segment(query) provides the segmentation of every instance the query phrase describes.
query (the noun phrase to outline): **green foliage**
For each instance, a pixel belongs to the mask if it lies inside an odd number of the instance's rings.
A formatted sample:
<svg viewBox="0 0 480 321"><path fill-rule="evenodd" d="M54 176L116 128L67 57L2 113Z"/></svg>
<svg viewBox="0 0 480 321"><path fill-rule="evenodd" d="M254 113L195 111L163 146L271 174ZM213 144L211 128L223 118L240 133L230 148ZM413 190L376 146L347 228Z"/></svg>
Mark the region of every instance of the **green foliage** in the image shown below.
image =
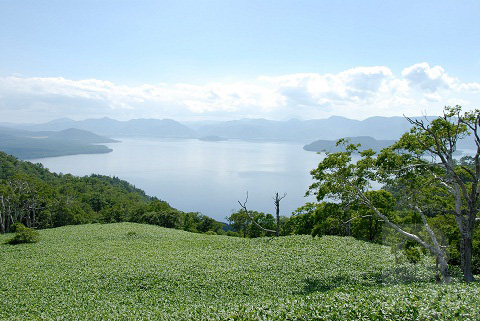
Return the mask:
<svg viewBox="0 0 480 321"><path fill-rule="evenodd" d="M239 211L232 213L230 216L226 217L226 218L233 230L233 231L238 233L245 237L247 236L248 229L250 225L251 224L252 224L250 217L246 214L244 210L239 210Z"/></svg>
<svg viewBox="0 0 480 321"><path fill-rule="evenodd" d="M468 264L471 258L470 251L478 256L480 252L475 252L472 247L472 240L476 237L475 220L478 213L480 167L477 156L472 158L465 157L458 161L454 160L454 154L457 148L457 142L474 133L474 144L480 144L477 131L480 118L480 111L476 110L461 114L461 106L445 107L443 116L430 121L409 119L413 126L410 132L404 134L398 142L383 150L377 155L373 150L365 150L360 152L360 159L354 163L351 155L360 151L358 144L348 144L348 140L341 140L337 143L345 145L343 151L334 153L326 153L325 157L311 173L314 181L307 194L315 194L318 201L327 199L336 201L342 208L337 214L329 215L322 211L317 211L320 217L311 233L321 235L330 233L342 235L341 223L346 224L346 234L378 243L383 239L380 233L385 224L392 226L405 237L413 239L436 255L441 265L444 278L448 280L446 265L447 257L441 247L438 246L434 235L424 223L438 216L454 213L456 226L454 230L460 232L457 238L451 231L446 231L448 238L439 241L443 245L449 245L450 263L461 264L465 280L472 281L473 277ZM373 183L384 185L385 191L370 192ZM418 259L412 250L407 249L413 261ZM441 233L445 226L437 226L436 231ZM407 229L402 231L403 227L408 221ZM421 228L415 225L421 223Z"/></svg>
<svg viewBox="0 0 480 321"><path fill-rule="evenodd" d="M138 235L136 231L129 231L125 234L129 237L137 237Z"/></svg>
<svg viewBox="0 0 480 321"><path fill-rule="evenodd" d="M0 152L0 197L6 206L0 212L0 223L5 221L5 225L0 224L0 233L12 231L12 224L19 222L31 227L42 228L47 228L78 224L123 222L127 221L152 224L170 228L183 229L194 232L206 232L210 230L220 234L223 224L199 213L185 213L171 207L167 202L146 196L144 192L125 181L118 178L99 175L93 175L82 177L76 177L69 174L59 174L51 173L41 165L22 161Z"/></svg>
<svg viewBox="0 0 480 321"><path fill-rule="evenodd" d="M314 214L316 209L319 205L312 203L308 203L293 212L291 217L285 220L281 226L282 227L281 231L282 235L296 235L311 234L314 223Z"/></svg>
<svg viewBox="0 0 480 321"><path fill-rule="evenodd" d="M226 235L229 236L238 237L240 236L238 232L235 232L231 230L230 230L226 232ZM245 237L244 235L243 237Z"/></svg>
<svg viewBox="0 0 480 321"><path fill-rule="evenodd" d="M31 228L28 228L24 226L24 225L20 223L16 223L15 226L15 233L14 237L8 240L7 243L12 245L26 243L37 243L39 240L39 232Z"/></svg>
<svg viewBox="0 0 480 321"><path fill-rule="evenodd" d="M311 233L312 236L335 235L346 235L346 231L345 226L343 222L348 220L347 215L342 208L340 204L332 203L320 203L315 209L313 216L314 225Z"/></svg>
<svg viewBox="0 0 480 321"><path fill-rule="evenodd" d="M20 230L26 227L22 224L23 223L18 222L13 224L10 227L10 232L15 233L19 228Z"/></svg>
<svg viewBox="0 0 480 321"><path fill-rule="evenodd" d="M249 211L252 217L258 224L264 228L271 230L275 230L276 226L276 222L274 216L271 214L266 214L262 212L253 211ZM251 238L261 237L263 236L270 235L271 237L272 233L260 229L256 224L251 223L248 227L247 232L247 236Z"/></svg>
<svg viewBox="0 0 480 321"><path fill-rule="evenodd" d="M412 246L410 247L406 247L404 251L405 251L405 255L408 261L415 264L419 262L421 260L421 256L422 254L420 248L417 246Z"/></svg>
<svg viewBox="0 0 480 321"><path fill-rule="evenodd" d="M10 246L0 244L1 320L288 320L476 320L480 312L480 284L455 283L448 286L435 284L435 271L431 268L434 262L423 259L415 265L408 263L396 265L388 247L356 240L350 237L325 236L313 238L307 235L248 239L231 237L217 237L148 225L122 223L118 224L93 224L40 230L42 241L34 246ZM0 235L0 242L7 239L9 235Z"/></svg>
<svg viewBox="0 0 480 321"><path fill-rule="evenodd" d="M266 229L275 230L276 226L276 222L274 217L270 214L266 214L262 212L253 211L249 211L249 215L246 214L244 210L240 210L237 212L235 212L226 218L233 230L235 232L244 237L254 238L272 234L263 230L253 223L252 219L256 221L259 225ZM285 219L282 220L285 222Z"/></svg>

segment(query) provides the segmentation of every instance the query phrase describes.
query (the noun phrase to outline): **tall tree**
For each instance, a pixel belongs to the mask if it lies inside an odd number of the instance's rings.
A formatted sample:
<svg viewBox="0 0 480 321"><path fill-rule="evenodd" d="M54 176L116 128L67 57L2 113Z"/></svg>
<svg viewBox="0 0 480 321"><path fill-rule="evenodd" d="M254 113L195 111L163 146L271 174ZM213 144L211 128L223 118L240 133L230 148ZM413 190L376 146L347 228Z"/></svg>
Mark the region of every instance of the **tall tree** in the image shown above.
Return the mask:
<svg viewBox="0 0 480 321"><path fill-rule="evenodd" d="M461 239L460 243L461 261L461 266L465 281L470 282L474 280L472 269L472 241L479 208L480 184L480 135L479 131L480 121L480 110L462 112L462 108L458 105L454 107L445 107L443 116L429 122L427 120L407 118L413 126L412 130L404 135L398 143L394 145L394 149L398 154L402 152L412 157L412 166L424 167L435 179L440 184L454 197L455 203L454 212ZM466 166L455 161L454 157L457 150L457 143L463 139L468 139L472 142L471 146L476 150L470 166ZM424 161L427 154L431 161Z"/></svg>
<svg viewBox="0 0 480 321"><path fill-rule="evenodd" d="M460 106L444 108L444 115L432 121L407 119L412 123L413 127L410 132L403 135L399 142L383 150L377 157L371 149L360 153L361 159L355 163L352 162L352 153L358 152L358 145L348 145L345 152L327 154L326 158L311 173L316 181L310 188L309 193L314 193L320 201L326 197L335 198L347 203L359 201L368 207L387 224L407 238L419 243L436 256L440 266L440 270L446 282L450 280L445 252L428 223L424 208L439 199L448 197L449 193L453 196L455 205L454 210L462 240L461 251L461 263L464 279L468 282L473 281L472 266L472 236L478 212L480 185L480 140L478 130L480 115L478 110L462 113ZM376 207L366 192L371 188L371 182L394 184L401 187L400 199L420 216L426 230L428 237L406 231L392 221ZM473 137L477 152L473 158L474 167L456 166L454 158L458 141L470 135ZM338 143L346 143L342 140Z"/></svg>

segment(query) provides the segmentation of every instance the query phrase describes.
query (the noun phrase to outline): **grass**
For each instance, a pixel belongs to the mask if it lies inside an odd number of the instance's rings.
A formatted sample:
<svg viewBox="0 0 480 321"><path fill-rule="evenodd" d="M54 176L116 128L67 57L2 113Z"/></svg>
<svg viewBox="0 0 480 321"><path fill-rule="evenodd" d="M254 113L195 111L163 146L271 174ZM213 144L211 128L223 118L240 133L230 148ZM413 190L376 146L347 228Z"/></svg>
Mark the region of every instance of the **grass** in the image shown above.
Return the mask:
<svg viewBox="0 0 480 321"><path fill-rule="evenodd" d="M243 239L224 236L210 236L140 224L120 223L121 224L70 226L40 231L40 243L13 245L2 244L12 235L0 235L0 320L303 320L473 320L480 319L480 287L478 283L466 284L459 282L449 286L435 284L431 261L427 259L415 266L410 264L395 265L389 248L343 237L327 237L293 236L277 238Z"/></svg>

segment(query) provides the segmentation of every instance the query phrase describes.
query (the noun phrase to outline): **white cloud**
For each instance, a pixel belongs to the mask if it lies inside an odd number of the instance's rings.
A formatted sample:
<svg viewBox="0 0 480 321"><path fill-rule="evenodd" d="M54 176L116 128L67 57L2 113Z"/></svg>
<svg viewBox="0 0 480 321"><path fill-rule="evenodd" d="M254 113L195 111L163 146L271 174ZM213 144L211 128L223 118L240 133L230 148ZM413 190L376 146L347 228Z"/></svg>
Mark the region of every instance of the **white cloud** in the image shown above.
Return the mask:
<svg viewBox="0 0 480 321"><path fill-rule="evenodd" d="M427 63L419 63L404 69L400 76L396 76L388 67L382 66L352 68L336 74L301 73L278 76L261 76L254 82L210 83L202 85L184 84L146 84L139 86L125 86L98 79L72 80L61 78L36 78L10 77L0 78L0 121L42 121L65 116L79 119L108 116L119 119L144 117L184 119L211 119L215 118L230 119L245 117L261 117L273 119L282 119L294 114L304 118L320 118L335 115L361 119L375 115L389 116L407 114L418 114L424 111L434 115L440 113L444 105L456 101L461 102L480 101L480 82L463 83L447 74L441 66L430 67Z"/></svg>
<svg viewBox="0 0 480 321"><path fill-rule="evenodd" d="M402 72L402 76L409 81L412 87L416 87L420 88L425 91L432 93L436 92L442 89L449 89L453 88L458 81L455 78L449 77L441 66L436 66L432 68L426 63L419 63L404 69Z"/></svg>

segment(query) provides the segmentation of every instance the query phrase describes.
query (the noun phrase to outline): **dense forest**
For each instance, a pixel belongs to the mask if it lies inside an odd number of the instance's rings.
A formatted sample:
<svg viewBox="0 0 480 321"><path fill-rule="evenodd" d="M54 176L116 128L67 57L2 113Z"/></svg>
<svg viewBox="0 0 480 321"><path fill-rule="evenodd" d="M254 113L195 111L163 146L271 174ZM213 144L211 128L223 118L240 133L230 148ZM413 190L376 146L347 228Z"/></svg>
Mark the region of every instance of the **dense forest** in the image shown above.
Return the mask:
<svg viewBox="0 0 480 321"><path fill-rule="evenodd" d="M146 195L143 191L118 178L92 174L84 177L78 177L68 174L60 174L52 173L40 164L33 164L0 152L0 233L9 232L15 223L23 223L26 227L41 228L49 228L75 224L125 222L133 222L153 224L165 227L181 229L193 232L207 232L222 233L223 224L199 213L186 213L173 208L166 202Z"/></svg>

